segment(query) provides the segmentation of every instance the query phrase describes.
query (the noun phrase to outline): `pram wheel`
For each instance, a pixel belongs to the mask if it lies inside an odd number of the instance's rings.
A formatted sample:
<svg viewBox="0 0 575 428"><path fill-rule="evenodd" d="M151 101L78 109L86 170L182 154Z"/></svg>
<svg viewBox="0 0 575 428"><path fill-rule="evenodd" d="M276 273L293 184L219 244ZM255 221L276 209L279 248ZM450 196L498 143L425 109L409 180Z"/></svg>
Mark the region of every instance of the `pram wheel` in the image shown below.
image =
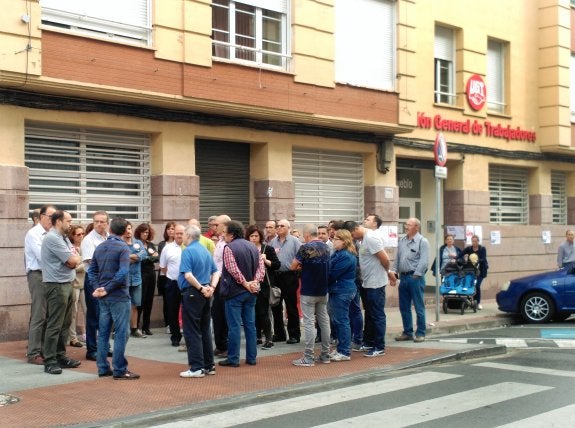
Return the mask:
<svg viewBox="0 0 575 428"><path fill-rule="evenodd" d="M475 301L474 300L472 304L473 312L476 313L477 311L478 303Z"/></svg>
<svg viewBox="0 0 575 428"><path fill-rule="evenodd" d="M443 310L444 314L447 314L448 312L448 306L447 301L444 297L443 302Z"/></svg>
<svg viewBox="0 0 575 428"><path fill-rule="evenodd" d="M462 300L461 305L461 315L464 315L466 304L465 300Z"/></svg>

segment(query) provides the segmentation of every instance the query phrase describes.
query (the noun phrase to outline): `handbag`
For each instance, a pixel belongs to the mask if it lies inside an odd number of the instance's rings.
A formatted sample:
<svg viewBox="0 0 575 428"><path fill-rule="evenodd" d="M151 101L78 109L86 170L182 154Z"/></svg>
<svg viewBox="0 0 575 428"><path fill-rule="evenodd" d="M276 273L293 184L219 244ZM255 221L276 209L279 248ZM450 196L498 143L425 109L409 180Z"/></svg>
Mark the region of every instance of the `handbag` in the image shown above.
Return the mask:
<svg viewBox="0 0 575 428"><path fill-rule="evenodd" d="M271 307L276 307L274 306L280 305L279 304L281 300L281 290L279 287L270 285L270 294L269 303Z"/></svg>

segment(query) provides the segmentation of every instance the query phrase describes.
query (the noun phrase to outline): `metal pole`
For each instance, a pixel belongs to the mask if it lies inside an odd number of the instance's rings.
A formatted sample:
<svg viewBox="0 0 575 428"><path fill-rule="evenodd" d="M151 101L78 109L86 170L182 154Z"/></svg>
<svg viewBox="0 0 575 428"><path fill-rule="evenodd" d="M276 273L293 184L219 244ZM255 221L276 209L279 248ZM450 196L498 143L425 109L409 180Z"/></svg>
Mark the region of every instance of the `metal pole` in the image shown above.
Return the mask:
<svg viewBox="0 0 575 428"><path fill-rule="evenodd" d="M438 322L440 318L440 313L439 309L440 305L440 280L439 269L440 271L439 261L440 259L439 254L441 243L440 217L441 209L441 179L436 176L436 212L435 227L436 249L435 277L436 281L435 297L436 303L436 322Z"/></svg>

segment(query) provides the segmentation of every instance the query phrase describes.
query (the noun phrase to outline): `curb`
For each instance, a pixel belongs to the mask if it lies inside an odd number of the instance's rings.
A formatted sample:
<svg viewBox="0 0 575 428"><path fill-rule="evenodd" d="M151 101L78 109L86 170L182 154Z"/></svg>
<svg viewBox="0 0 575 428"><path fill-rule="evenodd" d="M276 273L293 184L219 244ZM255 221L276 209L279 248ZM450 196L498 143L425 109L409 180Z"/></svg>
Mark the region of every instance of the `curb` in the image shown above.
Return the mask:
<svg viewBox="0 0 575 428"><path fill-rule="evenodd" d="M82 427L100 427L123 428L153 426L157 425L235 409L239 406L246 406L265 403L283 399L325 391L327 381L331 387L341 388L365 382L369 380L373 381L392 372L422 367L449 362L507 354L507 348L503 345L481 345L471 349L452 352L448 351L443 355L431 357L409 362L396 364L388 368L380 368L346 376L340 378L319 380L312 383L295 386L288 386L277 389L259 391L254 393L244 394L222 398L215 401L191 404L184 407L175 408L124 418L106 421L100 421L95 425L88 424L75 426Z"/></svg>

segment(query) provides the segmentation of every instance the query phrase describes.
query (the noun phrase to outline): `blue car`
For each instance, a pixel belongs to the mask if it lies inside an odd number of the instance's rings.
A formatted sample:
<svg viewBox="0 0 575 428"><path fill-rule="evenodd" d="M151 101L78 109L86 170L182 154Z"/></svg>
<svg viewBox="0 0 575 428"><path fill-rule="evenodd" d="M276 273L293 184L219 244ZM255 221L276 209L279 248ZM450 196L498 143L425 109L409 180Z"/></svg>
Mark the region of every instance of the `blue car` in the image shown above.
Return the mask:
<svg viewBox="0 0 575 428"><path fill-rule="evenodd" d="M519 313L527 323L545 323L551 320L562 321L566 319L575 312L575 266L529 276L513 280L504 284L501 291L497 293L496 299L500 311L512 313Z"/></svg>

